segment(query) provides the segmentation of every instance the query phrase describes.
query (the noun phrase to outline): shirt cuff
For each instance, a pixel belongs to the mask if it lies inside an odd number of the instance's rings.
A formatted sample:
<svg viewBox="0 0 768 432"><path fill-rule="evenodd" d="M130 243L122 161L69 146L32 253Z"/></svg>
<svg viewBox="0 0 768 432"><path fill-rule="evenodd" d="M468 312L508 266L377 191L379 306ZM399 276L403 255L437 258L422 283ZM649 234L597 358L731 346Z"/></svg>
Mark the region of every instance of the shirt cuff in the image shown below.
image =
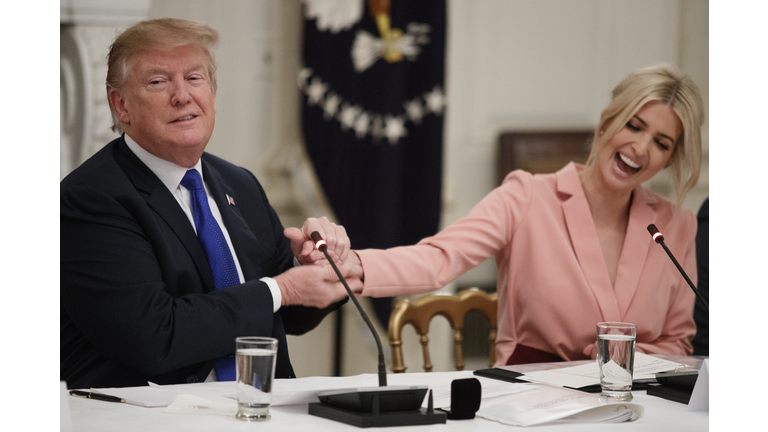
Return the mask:
<svg viewBox="0 0 768 432"><path fill-rule="evenodd" d="M276 313L280 308L282 299L282 295L279 287L275 279L268 277L264 277L259 280L265 282L269 288L271 292L273 300L273 312Z"/></svg>

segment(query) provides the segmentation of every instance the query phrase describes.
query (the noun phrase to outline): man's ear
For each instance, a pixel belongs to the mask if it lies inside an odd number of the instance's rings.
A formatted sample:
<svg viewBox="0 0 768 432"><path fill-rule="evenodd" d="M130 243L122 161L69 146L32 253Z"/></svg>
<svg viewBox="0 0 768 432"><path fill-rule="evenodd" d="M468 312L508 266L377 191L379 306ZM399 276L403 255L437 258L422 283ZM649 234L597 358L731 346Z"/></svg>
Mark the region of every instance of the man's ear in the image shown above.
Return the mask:
<svg viewBox="0 0 768 432"><path fill-rule="evenodd" d="M109 90L109 100L116 115L119 121L124 124L130 124L130 119L128 111L126 108L126 102L124 96L120 90L114 88Z"/></svg>

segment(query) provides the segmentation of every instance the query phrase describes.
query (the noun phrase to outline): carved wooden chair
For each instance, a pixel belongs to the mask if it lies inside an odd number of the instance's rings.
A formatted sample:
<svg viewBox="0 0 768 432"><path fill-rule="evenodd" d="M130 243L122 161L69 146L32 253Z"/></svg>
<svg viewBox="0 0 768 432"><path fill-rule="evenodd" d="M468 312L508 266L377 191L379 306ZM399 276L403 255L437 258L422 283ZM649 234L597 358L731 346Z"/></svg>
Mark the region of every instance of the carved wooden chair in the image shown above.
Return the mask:
<svg viewBox="0 0 768 432"><path fill-rule="evenodd" d="M446 317L453 331L456 370L460 371L465 368L462 351L462 339L461 330L464 324L465 315L470 311L475 310L479 312L488 319L489 327L489 334L488 339L490 343L489 368L495 363L495 342L497 330L497 293L488 294L476 288L471 288L452 295L432 295L421 298L413 302L406 300L398 302L391 315L389 323L388 336L392 352L392 372L397 373L405 372L406 368L404 364L402 348L402 329L407 324L413 325L419 337L423 352L425 372L431 372L433 367L430 357L428 346L429 339L427 335L430 322L434 316L439 315Z"/></svg>

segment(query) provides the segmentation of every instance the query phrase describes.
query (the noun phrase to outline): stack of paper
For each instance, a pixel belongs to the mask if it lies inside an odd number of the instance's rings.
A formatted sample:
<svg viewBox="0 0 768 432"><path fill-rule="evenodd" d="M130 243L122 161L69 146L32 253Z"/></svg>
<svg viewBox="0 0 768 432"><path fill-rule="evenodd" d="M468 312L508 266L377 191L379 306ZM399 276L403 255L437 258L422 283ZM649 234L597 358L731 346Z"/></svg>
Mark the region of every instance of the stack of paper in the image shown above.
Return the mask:
<svg viewBox="0 0 768 432"><path fill-rule="evenodd" d="M643 414L643 406L634 403L618 402L606 402L596 395L574 390L539 384L517 384L532 387L531 391L520 394L515 394L489 402L485 400L476 416L505 424L517 426L530 426L548 423L614 423L638 420Z"/></svg>
<svg viewBox="0 0 768 432"><path fill-rule="evenodd" d="M599 371L596 363L588 363L582 365L564 368L533 372L526 373L518 378L519 379L539 383L544 383L561 387L580 388L592 385L599 385ZM647 355L636 351L634 359L633 381L655 379L655 374L659 372L673 371L683 366L682 364L669 361Z"/></svg>

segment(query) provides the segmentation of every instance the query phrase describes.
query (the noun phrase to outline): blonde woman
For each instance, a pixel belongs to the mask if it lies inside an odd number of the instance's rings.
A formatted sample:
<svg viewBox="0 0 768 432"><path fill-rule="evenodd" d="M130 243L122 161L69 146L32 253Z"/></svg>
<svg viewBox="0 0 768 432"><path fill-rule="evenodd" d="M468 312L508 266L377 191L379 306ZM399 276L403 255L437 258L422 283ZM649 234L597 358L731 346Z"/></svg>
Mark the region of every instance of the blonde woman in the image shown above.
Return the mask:
<svg viewBox="0 0 768 432"><path fill-rule="evenodd" d="M360 294L376 297L421 293L438 289L493 255L498 268L499 328L496 346L497 365L594 358L595 323L603 321L623 321L637 324L637 350L644 353L692 354L691 340L696 330L692 315L695 296L662 249L653 242L646 228L652 222L665 234L666 242L690 277L696 277L695 243L696 219L692 212L680 206L683 197L698 181L701 153L700 130L704 115L699 89L688 76L665 64L633 72L613 90L612 99L596 128L587 165L570 163L554 174L534 175L520 170L508 174L502 185L491 192L470 213L441 232L412 246L381 250L355 250L348 261L364 284ZM641 186L664 168L670 169L677 197L675 204Z"/></svg>

